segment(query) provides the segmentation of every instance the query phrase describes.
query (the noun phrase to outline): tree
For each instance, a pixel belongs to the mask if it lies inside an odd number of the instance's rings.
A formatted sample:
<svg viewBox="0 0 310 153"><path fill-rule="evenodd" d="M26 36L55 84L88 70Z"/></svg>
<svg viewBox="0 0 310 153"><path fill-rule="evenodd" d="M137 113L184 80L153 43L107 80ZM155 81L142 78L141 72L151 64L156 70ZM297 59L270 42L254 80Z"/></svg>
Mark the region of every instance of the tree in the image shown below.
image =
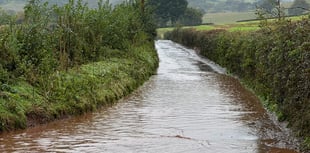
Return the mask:
<svg viewBox="0 0 310 153"><path fill-rule="evenodd" d="M266 18L273 18L275 17L279 19L280 20L284 19L285 15L284 9L281 4L281 0L263 0L258 3L257 10L257 14L259 15L260 19L261 17Z"/></svg>
<svg viewBox="0 0 310 153"><path fill-rule="evenodd" d="M267 12L271 13L272 11L275 7L277 3L277 0L263 0L258 3L258 7L265 10Z"/></svg>
<svg viewBox="0 0 310 153"><path fill-rule="evenodd" d="M202 22L203 12L200 10L192 8L187 8L183 16L181 17L180 22L181 24L190 26L197 25L201 24Z"/></svg>
<svg viewBox="0 0 310 153"><path fill-rule="evenodd" d="M309 4L304 0L295 0L291 7L288 11L289 15L299 15L303 14L307 9L308 11L310 7Z"/></svg>
<svg viewBox="0 0 310 153"><path fill-rule="evenodd" d="M170 1L164 0L149 0L146 4L154 9L155 17L157 21L158 26L163 27L163 26L167 26L169 21L173 24L175 24L184 13L185 13L188 3L186 0L168 0Z"/></svg>

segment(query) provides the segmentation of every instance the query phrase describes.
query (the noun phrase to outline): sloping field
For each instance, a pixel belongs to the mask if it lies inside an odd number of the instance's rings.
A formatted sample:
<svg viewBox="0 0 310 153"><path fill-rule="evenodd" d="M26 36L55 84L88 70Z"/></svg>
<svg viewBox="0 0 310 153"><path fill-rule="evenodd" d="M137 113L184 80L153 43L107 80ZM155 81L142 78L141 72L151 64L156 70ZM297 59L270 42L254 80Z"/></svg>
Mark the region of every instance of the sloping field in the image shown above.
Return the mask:
<svg viewBox="0 0 310 153"><path fill-rule="evenodd" d="M219 29L224 29L228 31L249 31L258 30L259 28L259 22L257 21L252 21L250 22L242 22L238 23L236 22L232 24L226 24L212 25L208 25L190 26L186 26L181 28L193 28L200 31L208 30ZM165 33L173 30L174 28L175 27L171 27L169 28L161 28L157 29L157 34L159 38L163 38L163 37Z"/></svg>
<svg viewBox="0 0 310 153"><path fill-rule="evenodd" d="M11 10L17 12L22 11L25 5L25 3L16 2L14 1L10 1L10 2L6 4L0 5L0 9L1 8L5 10Z"/></svg>
<svg viewBox="0 0 310 153"><path fill-rule="evenodd" d="M243 20L256 19L256 16L254 11L252 12L236 12L218 13L209 13L204 15L203 19L203 23L207 23L222 24L229 24L236 23L238 21Z"/></svg>
<svg viewBox="0 0 310 153"><path fill-rule="evenodd" d="M214 13L213 15L221 17L222 18L217 20L218 21L219 21L218 23L213 25L206 25L190 26L186 26L181 28L193 28L200 31L201 30L207 30L220 29L224 29L228 31L249 31L258 30L260 29L259 25L260 21L256 20L255 19L256 18L250 18L251 16L250 14L246 15L246 13L238 13L236 14L237 16L233 18L229 18L230 15L227 13ZM175 28L172 27L168 28L161 28L157 29L157 33L159 38L163 38L164 34L165 33L174 29ZM289 19L292 21L296 21L300 20L304 18L308 18L308 16L304 15L301 16L289 17L285 19ZM254 19L254 20L255 21L238 22L236 21L245 20L246 20L245 17L249 17L248 21L249 20ZM268 19L268 22L272 22L277 19ZM226 17L227 21L224 20ZM221 23L220 20L221 20L222 20Z"/></svg>

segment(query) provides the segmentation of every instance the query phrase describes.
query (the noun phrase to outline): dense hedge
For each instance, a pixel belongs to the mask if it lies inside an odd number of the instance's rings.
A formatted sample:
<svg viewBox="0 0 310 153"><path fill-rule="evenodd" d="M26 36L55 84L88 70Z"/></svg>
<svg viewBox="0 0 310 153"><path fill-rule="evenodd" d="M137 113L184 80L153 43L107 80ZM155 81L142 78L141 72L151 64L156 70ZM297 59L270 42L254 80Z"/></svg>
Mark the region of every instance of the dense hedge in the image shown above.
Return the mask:
<svg viewBox="0 0 310 153"><path fill-rule="evenodd" d="M36 125L48 122L56 119L60 119L72 115L78 115L86 112L95 110L99 107L109 105L117 100L130 93L150 77L156 70L158 62L157 55L154 49L153 43L150 42L146 44L138 47L132 47L130 51L125 55L122 51L114 50L110 50L110 57L98 62L87 64L64 71L57 72L43 79L40 87L34 86L25 81L21 80L9 85L2 85L0 95L0 131L7 131Z"/></svg>
<svg viewBox="0 0 310 153"><path fill-rule="evenodd" d="M207 57L225 67L231 72L238 76L260 96L264 99L266 106L275 111L276 111L280 121L288 121L291 128L295 131L297 135L305 138L306 147L310 148L310 56L310 19L306 19L297 22L285 21L280 21L271 26L262 28L261 30L253 32L227 32L223 30L203 31L196 31L192 29L178 29L166 34L166 38L180 43L193 48L197 48L201 54Z"/></svg>
<svg viewBox="0 0 310 153"><path fill-rule="evenodd" d="M25 7L24 15L13 15L0 10L1 27L0 32L0 132L23 128L76 114L80 114L95 109L100 106L106 105L127 94L143 83L156 70L158 61L153 41L155 28L148 10L142 10L138 1L125 2L114 7L107 2L99 0L97 8L90 8L81 0L68 0L68 3L62 6L56 6L50 7L49 3L44 3L40 0L30 0Z"/></svg>

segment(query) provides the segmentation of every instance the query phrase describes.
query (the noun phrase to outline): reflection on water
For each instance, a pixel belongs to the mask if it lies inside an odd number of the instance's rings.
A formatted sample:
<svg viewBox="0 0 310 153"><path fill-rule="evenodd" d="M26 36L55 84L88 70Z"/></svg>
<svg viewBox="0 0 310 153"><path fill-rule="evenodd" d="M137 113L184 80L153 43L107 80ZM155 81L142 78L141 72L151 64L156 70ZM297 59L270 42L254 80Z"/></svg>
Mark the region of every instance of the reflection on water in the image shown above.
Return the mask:
<svg viewBox="0 0 310 153"><path fill-rule="evenodd" d="M163 152L172 153L259 153L269 152L274 153L291 153L295 151L287 149L294 147L294 142L288 138L288 133L285 129L281 128L271 119L258 100L252 93L244 89L237 80L224 74L224 70L211 62L196 55L193 51L169 41L157 41L156 45L160 59L160 66L158 70L158 74L137 91L110 108L104 109L98 112L56 122L22 131L0 135L0 152L7 152L96 152L119 153L159 153Z"/></svg>

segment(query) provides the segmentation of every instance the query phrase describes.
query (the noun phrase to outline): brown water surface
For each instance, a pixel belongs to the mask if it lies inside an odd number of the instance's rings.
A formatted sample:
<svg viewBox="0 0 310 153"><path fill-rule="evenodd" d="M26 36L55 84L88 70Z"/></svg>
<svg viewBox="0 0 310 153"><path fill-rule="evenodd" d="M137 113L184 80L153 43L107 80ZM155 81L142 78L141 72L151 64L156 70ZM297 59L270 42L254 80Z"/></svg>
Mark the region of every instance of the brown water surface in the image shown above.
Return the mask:
<svg viewBox="0 0 310 153"><path fill-rule="evenodd" d="M268 153L295 153L293 149L297 143L290 136L288 130L279 125L265 110L255 95L243 88L237 80L226 75L224 70L206 59L199 57L194 52L170 41L157 41L156 46L160 59L160 66L158 70L158 74L154 76L139 90L110 108L104 109L97 112L40 126L26 130L0 135L0 152L93 152L116 153Z"/></svg>

